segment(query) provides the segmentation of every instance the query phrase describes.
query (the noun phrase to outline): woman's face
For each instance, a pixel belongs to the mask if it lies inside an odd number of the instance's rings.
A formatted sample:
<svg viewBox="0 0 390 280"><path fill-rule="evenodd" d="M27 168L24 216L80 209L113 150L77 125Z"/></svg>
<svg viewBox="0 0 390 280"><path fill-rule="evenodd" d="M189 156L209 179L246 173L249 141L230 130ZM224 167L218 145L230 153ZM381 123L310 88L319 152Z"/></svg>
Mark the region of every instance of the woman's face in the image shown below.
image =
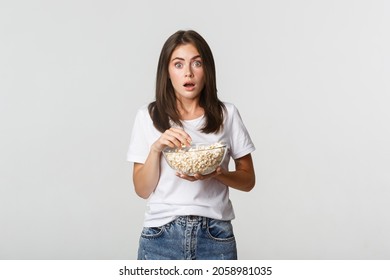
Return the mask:
<svg viewBox="0 0 390 280"><path fill-rule="evenodd" d="M170 80L171 80L176 96L180 100L185 100L183 99L191 100L199 98L201 92L203 88L205 83L204 78L204 72L202 60L198 51L194 45L190 44L183 45L179 45L173 52L170 59L168 68Z"/></svg>

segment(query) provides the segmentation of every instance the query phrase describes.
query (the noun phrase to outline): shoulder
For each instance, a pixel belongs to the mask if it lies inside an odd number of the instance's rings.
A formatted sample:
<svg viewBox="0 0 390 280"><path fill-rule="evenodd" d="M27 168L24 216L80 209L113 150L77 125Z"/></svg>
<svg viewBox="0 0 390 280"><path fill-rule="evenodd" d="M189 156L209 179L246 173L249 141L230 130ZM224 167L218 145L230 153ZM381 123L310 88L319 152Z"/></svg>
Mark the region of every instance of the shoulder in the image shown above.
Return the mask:
<svg viewBox="0 0 390 280"><path fill-rule="evenodd" d="M148 108L149 104L143 104L140 108L139 106L138 112L147 112L148 110Z"/></svg>
<svg viewBox="0 0 390 280"><path fill-rule="evenodd" d="M137 116L142 117L147 117L149 116L149 112L148 108L149 104L145 104L140 107L139 108L137 111Z"/></svg>
<svg viewBox="0 0 390 280"><path fill-rule="evenodd" d="M151 116L150 116L148 108L148 104L145 104L143 105L137 109L135 116L135 122L137 123L148 124L151 122L152 122Z"/></svg>
<svg viewBox="0 0 390 280"><path fill-rule="evenodd" d="M239 114L237 107L232 103L228 102L223 102L224 105L226 110L227 117L233 117L235 115Z"/></svg>

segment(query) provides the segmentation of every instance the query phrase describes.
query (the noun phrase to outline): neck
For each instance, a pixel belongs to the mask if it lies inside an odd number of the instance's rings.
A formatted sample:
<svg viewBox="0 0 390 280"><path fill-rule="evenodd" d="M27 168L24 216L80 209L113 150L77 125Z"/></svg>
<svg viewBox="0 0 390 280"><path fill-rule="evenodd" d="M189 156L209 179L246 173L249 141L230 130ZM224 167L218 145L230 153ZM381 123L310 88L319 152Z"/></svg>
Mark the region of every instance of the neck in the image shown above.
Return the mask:
<svg viewBox="0 0 390 280"><path fill-rule="evenodd" d="M185 100L187 101L181 100L177 100L177 105L178 111L182 120L189 120L197 118L203 115L204 114L204 110L203 108L199 106L199 100Z"/></svg>

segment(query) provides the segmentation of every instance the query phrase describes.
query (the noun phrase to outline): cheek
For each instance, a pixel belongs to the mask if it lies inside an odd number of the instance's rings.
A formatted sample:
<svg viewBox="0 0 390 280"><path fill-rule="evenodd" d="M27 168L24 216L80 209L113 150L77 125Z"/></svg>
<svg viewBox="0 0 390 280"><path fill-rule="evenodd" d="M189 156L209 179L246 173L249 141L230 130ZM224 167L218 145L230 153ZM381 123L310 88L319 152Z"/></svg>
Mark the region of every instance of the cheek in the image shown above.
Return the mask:
<svg viewBox="0 0 390 280"><path fill-rule="evenodd" d="M173 71L169 71L169 77L171 81L173 84L176 83L177 79L178 81L178 77L177 73L176 73Z"/></svg>
<svg viewBox="0 0 390 280"><path fill-rule="evenodd" d="M205 81L205 76L203 72L204 71L200 71L197 76L198 76L198 80L202 82L203 84Z"/></svg>
<svg viewBox="0 0 390 280"><path fill-rule="evenodd" d="M180 72L178 71L173 71L171 72L173 77L177 79L179 76L180 78Z"/></svg>
<svg viewBox="0 0 390 280"><path fill-rule="evenodd" d="M194 71L196 75L199 79L204 79L204 70L202 69L196 69L198 70Z"/></svg>

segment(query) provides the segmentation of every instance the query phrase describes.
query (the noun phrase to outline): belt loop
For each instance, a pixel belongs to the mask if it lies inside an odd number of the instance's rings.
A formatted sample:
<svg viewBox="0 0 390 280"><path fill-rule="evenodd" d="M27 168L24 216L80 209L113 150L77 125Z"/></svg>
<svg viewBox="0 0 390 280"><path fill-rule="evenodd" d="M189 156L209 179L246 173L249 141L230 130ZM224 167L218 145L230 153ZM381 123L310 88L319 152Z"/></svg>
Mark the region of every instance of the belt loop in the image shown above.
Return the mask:
<svg viewBox="0 0 390 280"><path fill-rule="evenodd" d="M208 218L206 217L202 217L202 226L203 228L207 228L207 226Z"/></svg>

